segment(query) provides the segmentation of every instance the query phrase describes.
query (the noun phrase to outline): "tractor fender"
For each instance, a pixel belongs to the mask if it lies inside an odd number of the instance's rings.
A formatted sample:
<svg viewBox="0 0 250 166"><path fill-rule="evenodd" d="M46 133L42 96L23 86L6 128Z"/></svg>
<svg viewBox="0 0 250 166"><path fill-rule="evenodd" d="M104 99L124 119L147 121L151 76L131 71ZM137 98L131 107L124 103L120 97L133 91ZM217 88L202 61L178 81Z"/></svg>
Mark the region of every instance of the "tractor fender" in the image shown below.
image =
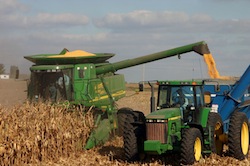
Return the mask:
<svg viewBox="0 0 250 166"><path fill-rule="evenodd" d="M203 128L207 127L207 123L209 115L210 111L211 113L211 108L208 108L206 107L202 109L199 119L200 119L200 123Z"/></svg>
<svg viewBox="0 0 250 166"><path fill-rule="evenodd" d="M201 124L195 123L189 123L191 122L187 123L187 126L190 128L195 128L199 129L201 133L203 138L204 138L204 130Z"/></svg>

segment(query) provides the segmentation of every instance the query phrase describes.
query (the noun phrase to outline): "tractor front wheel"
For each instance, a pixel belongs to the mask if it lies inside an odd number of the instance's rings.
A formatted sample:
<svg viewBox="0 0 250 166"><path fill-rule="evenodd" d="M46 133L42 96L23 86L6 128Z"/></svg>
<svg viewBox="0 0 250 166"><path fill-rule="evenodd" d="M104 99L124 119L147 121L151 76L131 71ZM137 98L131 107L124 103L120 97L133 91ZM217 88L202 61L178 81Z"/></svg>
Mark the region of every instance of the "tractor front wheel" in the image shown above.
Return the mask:
<svg viewBox="0 0 250 166"><path fill-rule="evenodd" d="M202 156L202 148L203 144L202 137L200 130L196 128L190 128L188 129L184 129L182 137L181 150L181 163L187 165L192 164L197 161L199 161Z"/></svg>
<svg viewBox="0 0 250 166"><path fill-rule="evenodd" d="M249 148L249 129L248 120L246 114L242 112L236 112L231 116L230 120L228 138L229 154L234 157L240 160L242 160L246 158L248 154Z"/></svg>

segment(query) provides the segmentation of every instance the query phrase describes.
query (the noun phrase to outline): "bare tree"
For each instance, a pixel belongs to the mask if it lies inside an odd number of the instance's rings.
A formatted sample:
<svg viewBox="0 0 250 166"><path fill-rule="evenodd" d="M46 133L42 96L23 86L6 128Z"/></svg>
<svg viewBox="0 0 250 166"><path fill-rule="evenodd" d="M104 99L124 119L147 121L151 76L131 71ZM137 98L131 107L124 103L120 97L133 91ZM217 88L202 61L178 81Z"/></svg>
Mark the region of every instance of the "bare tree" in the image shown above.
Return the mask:
<svg viewBox="0 0 250 166"><path fill-rule="evenodd" d="M5 72L5 68L4 64L0 64L0 74L4 74Z"/></svg>

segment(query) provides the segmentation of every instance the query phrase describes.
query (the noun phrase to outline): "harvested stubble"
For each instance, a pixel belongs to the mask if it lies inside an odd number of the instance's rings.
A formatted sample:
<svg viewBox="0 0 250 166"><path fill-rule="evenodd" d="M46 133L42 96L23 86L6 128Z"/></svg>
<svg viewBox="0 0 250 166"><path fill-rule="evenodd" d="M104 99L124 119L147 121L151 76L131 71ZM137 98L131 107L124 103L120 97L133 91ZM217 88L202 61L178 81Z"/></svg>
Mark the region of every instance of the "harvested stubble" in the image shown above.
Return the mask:
<svg viewBox="0 0 250 166"><path fill-rule="evenodd" d="M6 109L0 106L0 165L12 165L35 164L48 161L52 162L57 160L61 157L69 157L78 153L76 151L81 151L93 125L93 118L90 110L84 111L84 112L79 108L72 112L68 112L66 107L59 107L53 106L48 103L41 103L35 104L28 103L10 109Z"/></svg>

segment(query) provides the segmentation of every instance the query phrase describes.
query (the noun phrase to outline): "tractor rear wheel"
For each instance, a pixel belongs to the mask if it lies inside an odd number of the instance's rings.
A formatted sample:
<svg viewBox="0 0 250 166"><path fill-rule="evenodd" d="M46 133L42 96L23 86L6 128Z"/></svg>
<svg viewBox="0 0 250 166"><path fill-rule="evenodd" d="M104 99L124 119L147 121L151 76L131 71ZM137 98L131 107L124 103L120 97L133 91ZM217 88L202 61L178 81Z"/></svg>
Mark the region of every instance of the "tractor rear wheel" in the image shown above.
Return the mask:
<svg viewBox="0 0 250 166"><path fill-rule="evenodd" d="M181 163L185 165L193 164L194 162L199 161L202 156L202 148L203 144L202 137L200 130L196 128L190 128L188 129L184 129L182 137L181 150Z"/></svg>
<svg viewBox="0 0 250 166"><path fill-rule="evenodd" d="M145 156L143 152L144 152L144 148L145 134L146 136L145 129L145 123L141 123L136 115L135 115L129 114L128 114L125 122L124 131L124 143L125 159L129 161L135 161L141 159ZM140 114L142 113L138 114L137 115L140 115L140 118L145 119L145 118L144 114ZM136 123L136 124L134 123L135 121Z"/></svg>
<svg viewBox="0 0 250 166"><path fill-rule="evenodd" d="M249 148L249 129L248 120L246 114L241 112L236 112L231 116L230 120L228 138L229 154L234 157L240 160L242 160L246 158L248 154Z"/></svg>
<svg viewBox="0 0 250 166"><path fill-rule="evenodd" d="M133 114L133 110L129 108L125 107L120 109L119 109L117 113L118 125L118 136L123 136L124 132L124 128L126 119L128 114Z"/></svg>
<svg viewBox="0 0 250 166"><path fill-rule="evenodd" d="M222 155L223 149L223 143L219 138L219 136L223 134L223 123L221 118L219 114L218 113L210 112L208 118L207 126L211 127L210 128L211 142L211 150L214 154L215 153L219 155Z"/></svg>

